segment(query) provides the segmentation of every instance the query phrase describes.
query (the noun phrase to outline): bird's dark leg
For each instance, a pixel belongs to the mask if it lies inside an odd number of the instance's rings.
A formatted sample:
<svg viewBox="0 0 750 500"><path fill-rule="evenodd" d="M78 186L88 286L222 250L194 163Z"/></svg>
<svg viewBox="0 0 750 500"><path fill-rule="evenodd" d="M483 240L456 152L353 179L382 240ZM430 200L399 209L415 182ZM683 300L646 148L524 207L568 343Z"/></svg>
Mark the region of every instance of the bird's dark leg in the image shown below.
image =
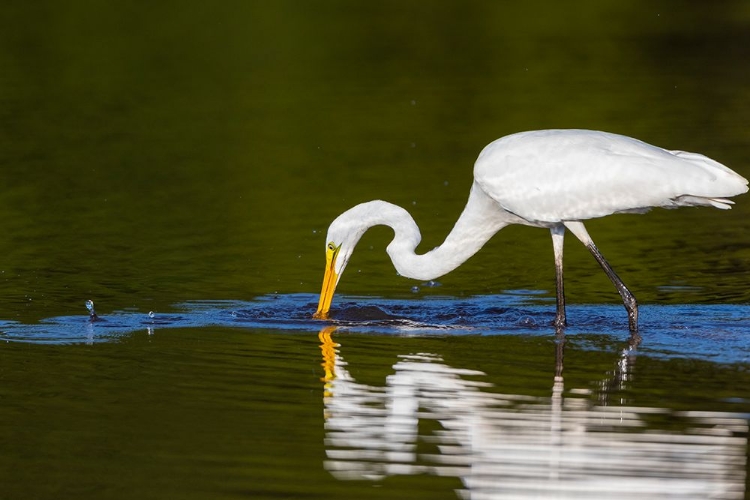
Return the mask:
<svg viewBox="0 0 750 500"><path fill-rule="evenodd" d="M638 307L636 299L623 282L617 275L592 241L587 247L612 282L614 284L622 299L629 316L629 327L631 332L636 333L638 329Z"/></svg>
<svg viewBox="0 0 750 500"><path fill-rule="evenodd" d="M556 299L557 307L556 316L554 322L555 327L559 331L567 325L566 318L563 273L563 243L565 230L565 226L561 225L557 225L550 228L553 244L556 275Z"/></svg>
<svg viewBox="0 0 750 500"><path fill-rule="evenodd" d="M628 312L629 324L629 328L632 334L637 334L638 328L638 305L636 299L623 282L616 274L594 243L581 222L566 222L565 226L575 234L589 250L600 265L605 273L615 286L623 301L624 306Z"/></svg>

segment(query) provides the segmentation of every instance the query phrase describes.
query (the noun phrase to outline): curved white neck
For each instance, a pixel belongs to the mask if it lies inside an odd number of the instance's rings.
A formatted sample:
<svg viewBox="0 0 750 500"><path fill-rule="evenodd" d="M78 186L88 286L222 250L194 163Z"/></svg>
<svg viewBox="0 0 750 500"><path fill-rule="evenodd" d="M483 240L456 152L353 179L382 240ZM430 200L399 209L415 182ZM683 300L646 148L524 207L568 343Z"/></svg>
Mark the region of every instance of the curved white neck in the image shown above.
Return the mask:
<svg viewBox="0 0 750 500"><path fill-rule="evenodd" d="M420 280L430 280L442 276L455 269L473 255L498 231L512 221L513 216L503 210L481 190L478 185L474 184L467 205L452 230L441 245L424 254L418 255L415 250L421 239L418 227L407 211L395 205L383 202L369 202L379 204L375 215L369 220L361 221L369 227L381 224L394 228L395 237L387 247L387 251L398 273L403 276Z"/></svg>

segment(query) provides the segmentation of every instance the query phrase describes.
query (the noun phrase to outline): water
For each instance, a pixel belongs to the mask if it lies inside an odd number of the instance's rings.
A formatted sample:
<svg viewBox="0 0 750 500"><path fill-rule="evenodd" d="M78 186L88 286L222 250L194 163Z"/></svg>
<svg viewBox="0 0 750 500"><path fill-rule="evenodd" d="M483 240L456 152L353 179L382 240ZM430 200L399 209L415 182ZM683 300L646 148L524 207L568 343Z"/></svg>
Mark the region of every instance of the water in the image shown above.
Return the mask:
<svg viewBox="0 0 750 500"><path fill-rule="evenodd" d="M338 308L327 322L312 319L310 312L315 309L317 296L306 294L264 296L252 301L204 301L179 304L169 313L115 311L105 316L98 316L90 299L85 305L90 314L54 317L35 324L6 321L1 324L0 341L42 344L63 344L112 342L145 331L150 335L173 329L200 328L235 328L251 332L256 329L270 329L282 332L311 332L327 326L335 327L339 333L364 333L393 336L480 336L513 335L550 337L553 333L554 304L530 291L518 291L514 294L472 297L461 300L449 297L435 297L424 300L390 300L368 297L339 297ZM664 306L640 307L640 331L635 346L643 353L659 357L701 358L724 363L750 363L750 345L746 341L750 319L750 306L705 305L701 306ZM610 332L614 338L631 338L627 328L627 315L622 306L570 306L568 310L570 325L565 331L567 337L585 338L593 332Z"/></svg>
<svg viewBox="0 0 750 500"><path fill-rule="evenodd" d="M178 492L187 498L260 496L411 497L525 498L630 498L645 494L652 498L742 498L745 490L750 390L747 306L658 306L642 308L642 343L631 339L622 306L577 306L570 309L571 326L563 336L553 334L553 304L537 304L532 293L457 299L441 297L420 301L343 297L336 316L328 323L309 319L317 298L311 294L265 296L250 302L209 301L181 304L174 313L116 311L106 315L56 317L38 324L4 323L2 356L5 444L3 482L10 491L32 491L41 496L93 495L161 497ZM47 482L30 487L30 477L46 476Z"/></svg>
<svg viewBox="0 0 750 500"><path fill-rule="evenodd" d="M300 497L490 497L631 498L635 496L693 498L742 498L745 487L750 390L746 307L703 306L645 308L643 334L648 340L637 346L628 336L622 308L573 308L571 316L589 322L557 338L541 320L551 320L550 307L524 304L516 298L493 297L505 314L475 322L457 317L430 323L439 309L490 310L488 298L428 300L426 308L407 302L371 300L341 309L346 319L323 322L308 320L315 296L268 296L252 302L185 303L178 314L115 312L91 321L85 314L52 319L39 325L6 325L2 359L3 438L2 475L5 491L54 498L77 496L162 498L176 493L185 498ZM352 320L365 309L381 311L377 319Z"/></svg>
<svg viewBox="0 0 750 500"><path fill-rule="evenodd" d="M0 11L0 256L0 498L747 498L750 342L750 201L741 196L732 210L690 209L613 216L586 224L597 245L641 302L641 342L631 339L620 299L587 251L570 237L565 248L569 327L562 338L554 333L554 272L549 232L521 226L504 229L463 267L431 284L398 278L384 251L392 233L381 227L365 234L342 278L328 323L312 320L322 277L324 233L332 218L358 202L379 198L407 207L423 230L422 252L442 242L467 199L473 161L484 145L508 132L555 127L591 128L631 135L666 148L700 151L750 177L750 146L745 119L750 113L750 11L745 2L681 3L663 2L589 2L571 10L556 2L445 3L245 2L168 2L148 7L67 2L11 2Z"/></svg>

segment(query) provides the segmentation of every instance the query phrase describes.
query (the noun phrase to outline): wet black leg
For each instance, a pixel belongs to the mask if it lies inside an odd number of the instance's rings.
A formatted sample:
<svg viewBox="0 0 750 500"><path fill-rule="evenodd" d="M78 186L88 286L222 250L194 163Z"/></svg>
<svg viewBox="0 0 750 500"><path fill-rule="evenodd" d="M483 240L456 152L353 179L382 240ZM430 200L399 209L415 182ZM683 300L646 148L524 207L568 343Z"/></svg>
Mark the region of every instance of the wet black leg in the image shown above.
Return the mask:
<svg viewBox="0 0 750 500"><path fill-rule="evenodd" d="M561 225L550 228L552 237L556 275L556 299L557 309L554 324L555 328L559 331L567 325L566 318L564 290L563 269L563 244L565 228L562 224Z"/></svg>
<svg viewBox="0 0 750 500"><path fill-rule="evenodd" d="M632 333L637 333L638 329L638 305L636 299L623 282L617 275L592 241L587 247L614 285L622 298L624 306L628 312L629 322L629 328Z"/></svg>
<svg viewBox="0 0 750 500"><path fill-rule="evenodd" d="M628 312L629 328L633 336L637 335L638 329L638 305L634 296L614 271L595 245L586 230L583 224L579 221L569 221L564 224L589 250L600 265L608 277L615 286L623 301L624 306Z"/></svg>

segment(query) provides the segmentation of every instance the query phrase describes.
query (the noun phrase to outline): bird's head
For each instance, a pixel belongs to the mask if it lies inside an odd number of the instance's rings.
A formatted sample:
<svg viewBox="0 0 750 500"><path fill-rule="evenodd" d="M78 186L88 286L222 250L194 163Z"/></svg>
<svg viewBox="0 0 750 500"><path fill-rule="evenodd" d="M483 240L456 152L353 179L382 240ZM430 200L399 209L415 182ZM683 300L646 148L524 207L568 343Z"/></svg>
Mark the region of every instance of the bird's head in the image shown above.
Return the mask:
<svg viewBox="0 0 750 500"><path fill-rule="evenodd" d="M361 237L369 226L361 219L362 205L358 205L342 214L331 223L327 233L325 250L326 260L325 271L318 308L313 317L317 319L328 319L328 314L336 287L354 249Z"/></svg>

